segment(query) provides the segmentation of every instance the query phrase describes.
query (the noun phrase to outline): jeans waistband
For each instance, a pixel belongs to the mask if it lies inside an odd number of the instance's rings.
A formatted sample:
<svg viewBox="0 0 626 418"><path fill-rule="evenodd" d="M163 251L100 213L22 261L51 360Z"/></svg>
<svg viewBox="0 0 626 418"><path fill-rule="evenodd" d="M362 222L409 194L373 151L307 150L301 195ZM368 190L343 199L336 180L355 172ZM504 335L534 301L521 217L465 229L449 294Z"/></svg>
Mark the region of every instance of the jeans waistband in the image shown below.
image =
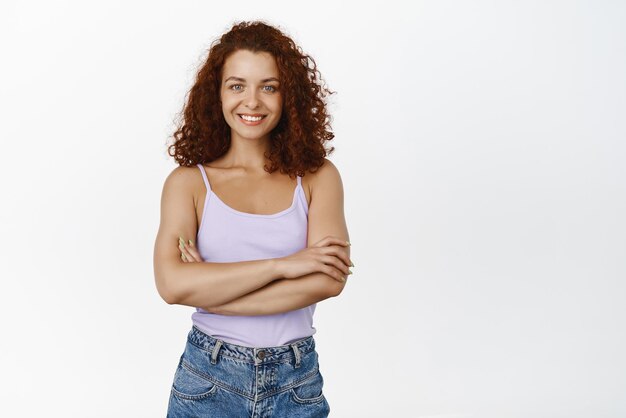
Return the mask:
<svg viewBox="0 0 626 418"><path fill-rule="evenodd" d="M315 341L313 335L282 346L255 348L257 347L248 347L226 342L205 333L199 329L194 324L188 335L188 341L198 347L211 353L211 363L215 364L218 356L225 356L256 364L289 361L295 358L295 363L297 368L300 363L300 356L309 352L315 350Z"/></svg>

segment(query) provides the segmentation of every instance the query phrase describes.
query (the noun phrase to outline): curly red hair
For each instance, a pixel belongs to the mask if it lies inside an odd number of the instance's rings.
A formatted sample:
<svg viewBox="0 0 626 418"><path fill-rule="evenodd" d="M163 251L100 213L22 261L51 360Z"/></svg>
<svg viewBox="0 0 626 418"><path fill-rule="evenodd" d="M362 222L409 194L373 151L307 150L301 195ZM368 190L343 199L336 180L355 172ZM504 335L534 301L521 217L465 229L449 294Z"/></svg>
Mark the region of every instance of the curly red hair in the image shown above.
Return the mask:
<svg viewBox="0 0 626 418"><path fill-rule="evenodd" d="M186 166L210 162L224 155L230 147L230 128L223 116L220 99L220 90L223 66L227 58L237 50L269 53L276 59L283 97L283 109L280 121L270 134L270 149L265 154L271 164L263 167L269 174L279 169L281 173L304 176L306 171L315 172L323 163L325 157L334 151L334 146L327 150L324 144L334 138L330 125L331 117L327 112L325 97L336 92L328 90L322 83L321 75L313 58L303 53L293 40L278 29L261 21L235 23L230 30L212 43L206 61L198 71L195 82L190 91L173 137L176 141L168 147L168 155L173 156L179 165Z"/></svg>

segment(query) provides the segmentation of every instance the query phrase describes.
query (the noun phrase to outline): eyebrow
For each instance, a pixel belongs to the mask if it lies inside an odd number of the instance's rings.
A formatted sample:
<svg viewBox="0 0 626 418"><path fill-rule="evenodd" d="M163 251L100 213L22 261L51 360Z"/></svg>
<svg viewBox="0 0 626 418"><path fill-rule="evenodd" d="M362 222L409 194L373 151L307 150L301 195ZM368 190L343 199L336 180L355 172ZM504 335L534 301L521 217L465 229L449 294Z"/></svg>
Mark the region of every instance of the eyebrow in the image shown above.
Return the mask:
<svg viewBox="0 0 626 418"><path fill-rule="evenodd" d="M232 76L228 78L223 82L226 82L231 80L243 82L247 81L245 79L238 77ZM271 78L267 78L260 81L264 83L266 82L275 81L279 82L279 80L278 79L274 77L269 77Z"/></svg>

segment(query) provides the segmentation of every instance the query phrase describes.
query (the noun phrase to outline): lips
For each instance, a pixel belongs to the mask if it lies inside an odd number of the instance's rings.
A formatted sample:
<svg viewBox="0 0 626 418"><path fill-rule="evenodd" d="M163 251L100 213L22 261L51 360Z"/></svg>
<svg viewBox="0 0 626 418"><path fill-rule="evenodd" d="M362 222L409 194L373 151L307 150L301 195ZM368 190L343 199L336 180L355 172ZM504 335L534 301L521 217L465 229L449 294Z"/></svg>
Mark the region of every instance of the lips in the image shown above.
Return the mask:
<svg viewBox="0 0 626 418"><path fill-rule="evenodd" d="M260 124L264 120L267 115L259 114L238 114L239 118L241 122L248 126L252 126ZM256 118L254 119L248 119L250 118Z"/></svg>

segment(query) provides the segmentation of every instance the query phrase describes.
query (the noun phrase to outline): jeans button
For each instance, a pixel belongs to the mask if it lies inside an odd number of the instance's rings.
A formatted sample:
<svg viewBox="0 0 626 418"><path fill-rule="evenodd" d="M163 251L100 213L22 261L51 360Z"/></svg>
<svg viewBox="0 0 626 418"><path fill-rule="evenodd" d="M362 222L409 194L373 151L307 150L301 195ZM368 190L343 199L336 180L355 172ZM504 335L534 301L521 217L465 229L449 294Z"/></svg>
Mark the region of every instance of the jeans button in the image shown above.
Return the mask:
<svg viewBox="0 0 626 418"><path fill-rule="evenodd" d="M265 352L262 350L257 353L257 357L262 360L265 358Z"/></svg>

